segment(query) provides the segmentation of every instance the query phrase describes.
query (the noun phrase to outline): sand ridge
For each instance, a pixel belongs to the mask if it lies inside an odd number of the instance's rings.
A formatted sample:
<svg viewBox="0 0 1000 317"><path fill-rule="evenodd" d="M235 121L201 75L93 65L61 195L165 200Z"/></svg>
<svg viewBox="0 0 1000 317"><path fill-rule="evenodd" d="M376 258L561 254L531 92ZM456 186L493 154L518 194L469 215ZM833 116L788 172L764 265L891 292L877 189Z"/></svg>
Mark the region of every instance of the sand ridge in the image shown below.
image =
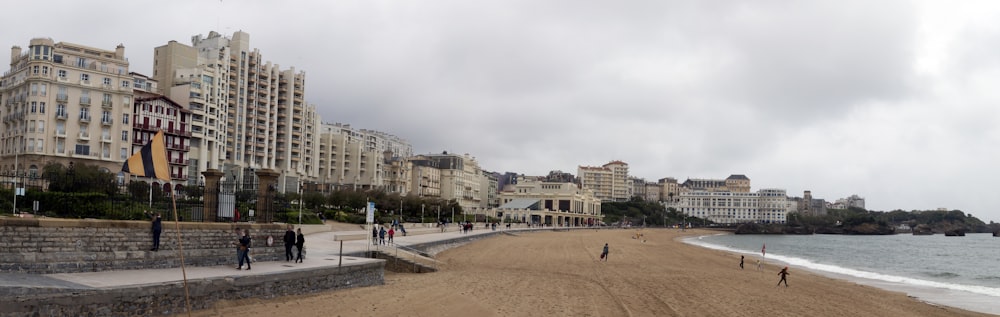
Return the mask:
<svg viewBox="0 0 1000 317"><path fill-rule="evenodd" d="M816 275L790 267L789 288L776 287L780 265L766 262L761 271L756 270L756 258L747 256L744 270L739 269L739 254L706 249L679 242L678 237L714 233L700 230L645 229L641 231L646 242L634 238L637 229L603 229L542 232L495 236L439 253L440 272L426 274L386 273L386 285L266 300L226 301L210 309L194 312L194 316L526 316L910 316L987 316L978 313L927 304L897 293ZM610 246L609 259L605 263L598 259L605 242Z"/></svg>

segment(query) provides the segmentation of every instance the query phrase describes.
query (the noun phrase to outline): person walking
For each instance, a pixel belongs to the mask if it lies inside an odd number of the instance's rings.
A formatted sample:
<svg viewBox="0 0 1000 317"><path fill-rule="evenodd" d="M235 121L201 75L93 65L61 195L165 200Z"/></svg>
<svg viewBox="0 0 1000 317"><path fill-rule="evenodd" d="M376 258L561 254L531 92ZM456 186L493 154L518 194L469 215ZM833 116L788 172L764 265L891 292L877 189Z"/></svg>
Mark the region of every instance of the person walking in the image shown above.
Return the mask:
<svg viewBox="0 0 1000 317"><path fill-rule="evenodd" d="M757 270L760 271L762 269L761 264L762 264L760 259L758 258L756 261L757 266Z"/></svg>
<svg viewBox="0 0 1000 317"><path fill-rule="evenodd" d="M285 248L286 262L294 259L292 252L292 247L296 245L296 236L292 225L288 225L285 233L283 239Z"/></svg>
<svg viewBox="0 0 1000 317"><path fill-rule="evenodd" d="M251 243L251 239L248 229L244 229L243 234L239 241L239 248L240 252L239 265L238 269L243 267L243 262L246 261L246 270L251 270L250 260L249 255Z"/></svg>
<svg viewBox="0 0 1000 317"><path fill-rule="evenodd" d="M603 248L602 252L600 256L602 260L606 262L608 259L609 247L607 243L606 243Z"/></svg>
<svg viewBox="0 0 1000 317"><path fill-rule="evenodd" d="M297 255L296 262L298 263L302 263L304 259L303 253L304 247L304 236L301 231L300 227L298 230L297 228L297 238L295 244L296 247L298 252Z"/></svg>
<svg viewBox="0 0 1000 317"><path fill-rule="evenodd" d="M781 276L781 277L776 287L780 285L783 281L785 284L786 289L788 286L786 278L786 276L790 274L789 272L788 274L788 267L786 266L777 274Z"/></svg>
<svg viewBox="0 0 1000 317"><path fill-rule="evenodd" d="M379 244L378 237L378 227L379 226L375 225L373 227L372 237L372 241L374 245L375 245Z"/></svg>
<svg viewBox="0 0 1000 317"><path fill-rule="evenodd" d="M156 213L152 218L153 218L151 225L152 235L153 241L151 251L158 251L159 246L160 242L160 237L162 230L162 219L160 214Z"/></svg>
<svg viewBox="0 0 1000 317"><path fill-rule="evenodd" d="M393 228L390 228L388 231L388 240L389 244L391 244L393 243L393 239L394 235L395 232Z"/></svg>
<svg viewBox="0 0 1000 317"><path fill-rule="evenodd" d="M385 236L386 236L387 231L386 231L384 226L380 228L379 233L379 244L383 244L382 245L386 244Z"/></svg>
<svg viewBox="0 0 1000 317"><path fill-rule="evenodd" d="M744 269L744 255L741 255L741 257L740 261L739 266L741 270Z"/></svg>

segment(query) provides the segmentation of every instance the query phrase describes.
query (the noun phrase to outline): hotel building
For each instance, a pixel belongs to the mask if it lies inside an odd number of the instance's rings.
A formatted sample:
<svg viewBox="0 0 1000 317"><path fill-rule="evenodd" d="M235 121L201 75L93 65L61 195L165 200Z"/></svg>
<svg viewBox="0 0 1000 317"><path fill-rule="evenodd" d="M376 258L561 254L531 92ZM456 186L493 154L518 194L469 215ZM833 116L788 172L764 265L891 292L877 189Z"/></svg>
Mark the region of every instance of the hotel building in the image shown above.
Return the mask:
<svg viewBox="0 0 1000 317"><path fill-rule="evenodd" d="M626 201L631 198L633 185L629 182L628 175L628 164L621 161L613 161L599 167L578 166L578 178L582 188L592 190L597 198L605 202Z"/></svg>
<svg viewBox="0 0 1000 317"><path fill-rule="evenodd" d="M318 182L335 186L359 189L370 189L383 188L391 192L401 192L409 183L406 179L411 168L403 159L412 155L412 148L405 140L390 134L378 131L363 129L353 129L350 125L337 123L333 124L323 123L320 127L318 146Z"/></svg>
<svg viewBox="0 0 1000 317"><path fill-rule="evenodd" d="M601 200L594 196L592 190L582 189L575 183L547 182L538 178L520 177L515 184L508 185L499 195L501 205L489 215L501 219L553 226L585 226L599 224L603 219L601 208Z"/></svg>
<svg viewBox="0 0 1000 317"><path fill-rule="evenodd" d="M665 202L664 206L673 208L687 215L704 219L718 223L728 224L754 222L763 223L785 223L787 214L788 198L784 189L763 189L756 192L750 192L750 179L743 175L732 175L725 180L705 179L689 179L681 184L679 193L674 202Z"/></svg>

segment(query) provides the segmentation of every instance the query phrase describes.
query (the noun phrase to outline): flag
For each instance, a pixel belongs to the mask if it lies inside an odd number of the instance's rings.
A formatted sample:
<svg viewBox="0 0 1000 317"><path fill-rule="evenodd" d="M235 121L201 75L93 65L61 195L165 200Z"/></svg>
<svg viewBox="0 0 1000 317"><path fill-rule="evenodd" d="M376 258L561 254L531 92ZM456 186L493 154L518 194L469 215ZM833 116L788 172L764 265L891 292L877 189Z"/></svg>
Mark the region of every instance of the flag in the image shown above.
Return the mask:
<svg viewBox="0 0 1000 317"><path fill-rule="evenodd" d="M145 145L123 163L122 171L134 175L159 179L166 182L170 182L169 168L166 153L166 148L163 133L162 131L158 131L151 141Z"/></svg>
<svg viewBox="0 0 1000 317"><path fill-rule="evenodd" d="M766 254L765 252L766 248L766 244L763 244L762 247L762 256L765 256Z"/></svg>

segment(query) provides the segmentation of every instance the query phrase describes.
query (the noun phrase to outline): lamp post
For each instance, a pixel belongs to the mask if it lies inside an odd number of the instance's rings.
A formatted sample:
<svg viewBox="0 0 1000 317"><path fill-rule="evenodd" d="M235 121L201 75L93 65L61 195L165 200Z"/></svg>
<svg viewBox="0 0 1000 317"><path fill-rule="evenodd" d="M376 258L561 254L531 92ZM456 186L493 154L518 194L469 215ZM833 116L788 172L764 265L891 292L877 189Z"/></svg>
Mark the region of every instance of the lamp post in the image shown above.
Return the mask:
<svg viewBox="0 0 1000 317"><path fill-rule="evenodd" d="M425 205L423 204L421 204L421 225L424 226L424 209Z"/></svg>
<svg viewBox="0 0 1000 317"><path fill-rule="evenodd" d="M14 150L15 154L15 159L14 170L13 181L14 193L12 209L13 214L16 216L17 214L16 204L18 192L17 185L18 162L18 158L20 147L16 145Z"/></svg>
<svg viewBox="0 0 1000 317"><path fill-rule="evenodd" d="M298 200L299 209L298 218L299 225L301 226L302 222L302 206L304 201L303 199L303 195L304 191L303 184L300 179L299 195Z"/></svg>

